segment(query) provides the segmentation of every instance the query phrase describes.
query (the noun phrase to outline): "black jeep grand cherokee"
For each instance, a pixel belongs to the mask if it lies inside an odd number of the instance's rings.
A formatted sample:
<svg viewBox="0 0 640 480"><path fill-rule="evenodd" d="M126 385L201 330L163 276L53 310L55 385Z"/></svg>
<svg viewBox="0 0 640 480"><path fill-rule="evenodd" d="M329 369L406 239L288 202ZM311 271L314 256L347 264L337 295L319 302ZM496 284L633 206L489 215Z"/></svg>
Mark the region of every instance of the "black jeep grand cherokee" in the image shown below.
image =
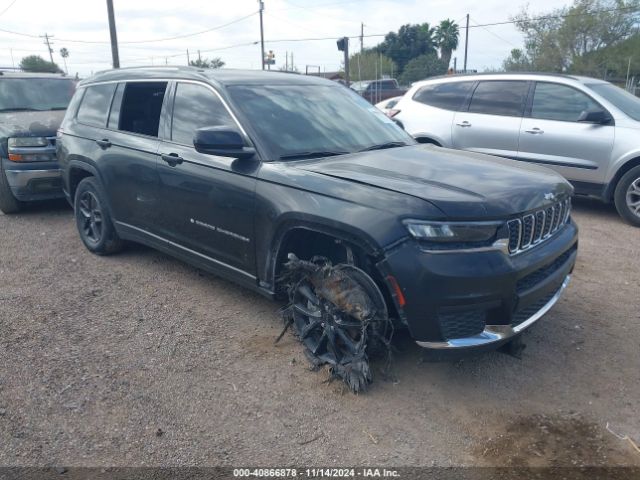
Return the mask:
<svg viewBox="0 0 640 480"><path fill-rule="evenodd" d="M289 292L292 323L308 349L320 360L340 366L363 359L366 346L389 317L407 328L418 344L429 349L474 351L498 346L513 339L549 310L567 285L577 255L577 229L570 216L571 187L561 176L544 168L516 166L513 161L419 144L379 111L342 85L312 77L281 73L167 68L124 69L104 72L80 84L59 132L57 146L67 198L74 205L78 229L86 248L98 254L114 253L128 240L147 244L270 296Z"/></svg>

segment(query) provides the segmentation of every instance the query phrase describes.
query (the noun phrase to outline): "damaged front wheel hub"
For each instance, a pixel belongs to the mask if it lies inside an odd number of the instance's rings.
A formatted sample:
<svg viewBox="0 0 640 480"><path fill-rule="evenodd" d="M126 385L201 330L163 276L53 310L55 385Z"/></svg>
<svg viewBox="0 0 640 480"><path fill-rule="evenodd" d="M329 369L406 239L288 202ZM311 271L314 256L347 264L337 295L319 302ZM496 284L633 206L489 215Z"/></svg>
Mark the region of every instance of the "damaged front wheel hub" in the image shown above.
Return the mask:
<svg viewBox="0 0 640 480"><path fill-rule="evenodd" d="M286 264L291 281L288 286L290 302L288 310L297 334L316 364L330 364L332 374L343 379L354 392L363 391L372 379L367 352L368 341L372 333L372 326L389 321L384 300L373 280L364 272L351 265L333 265L326 259L309 262L293 259Z"/></svg>

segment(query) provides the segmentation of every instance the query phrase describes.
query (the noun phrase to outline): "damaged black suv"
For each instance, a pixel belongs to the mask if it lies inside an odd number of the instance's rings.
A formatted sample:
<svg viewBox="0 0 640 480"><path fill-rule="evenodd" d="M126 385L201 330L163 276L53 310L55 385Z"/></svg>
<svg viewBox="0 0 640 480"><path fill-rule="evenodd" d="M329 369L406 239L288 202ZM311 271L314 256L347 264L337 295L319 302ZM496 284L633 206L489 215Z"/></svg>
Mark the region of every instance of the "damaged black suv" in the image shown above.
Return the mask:
<svg viewBox="0 0 640 480"><path fill-rule="evenodd" d="M146 244L272 297L285 294L289 300L288 317L313 360L328 364L357 391L371 380L366 354L386 348L392 329L405 326L418 344L430 350L471 352L497 347L515 339L554 305L568 283L577 256L577 229L570 216L572 187L558 174L543 168L517 165L510 160L418 144L395 123L347 88L324 79L281 73L165 67L126 69L103 72L81 83L59 131L57 148L66 196L73 205L80 238L91 252L108 255L121 249L125 240Z"/></svg>

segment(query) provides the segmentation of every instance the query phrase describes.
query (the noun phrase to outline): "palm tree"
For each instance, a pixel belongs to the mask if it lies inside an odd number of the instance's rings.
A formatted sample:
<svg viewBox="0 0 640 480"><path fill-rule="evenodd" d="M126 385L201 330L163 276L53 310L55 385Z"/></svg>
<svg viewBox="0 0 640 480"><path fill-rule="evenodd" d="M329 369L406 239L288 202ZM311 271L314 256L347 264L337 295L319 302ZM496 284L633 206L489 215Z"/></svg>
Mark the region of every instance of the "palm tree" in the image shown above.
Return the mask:
<svg viewBox="0 0 640 480"><path fill-rule="evenodd" d="M448 68L453 51L457 48L459 40L459 27L455 22L449 19L447 19L440 22L439 26L435 30L435 38L441 53L441 58Z"/></svg>
<svg viewBox="0 0 640 480"><path fill-rule="evenodd" d="M69 52L68 49L63 47L63 48L60 49L60 55L63 59L65 68L65 72L68 76L68 71L67 67L66 58L70 57L69 56Z"/></svg>

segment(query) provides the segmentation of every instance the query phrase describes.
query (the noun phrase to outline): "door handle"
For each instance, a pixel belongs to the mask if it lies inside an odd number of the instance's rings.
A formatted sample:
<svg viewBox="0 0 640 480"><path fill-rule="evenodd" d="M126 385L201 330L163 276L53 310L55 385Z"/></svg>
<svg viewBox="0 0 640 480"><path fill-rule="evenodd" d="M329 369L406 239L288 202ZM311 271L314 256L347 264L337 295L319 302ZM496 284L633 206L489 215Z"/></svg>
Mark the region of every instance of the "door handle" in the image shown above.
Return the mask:
<svg viewBox="0 0 640 480"><path fill-rule="evenodd" d="M526 133L537 135L535 134L542 134L545 132L539 128L535 127L533 129L529 130L525 130Z"/></svg>
<svg viewBox="0 0 640 480"><path fill-rule="evenodd" d="M467 121L462 121L464 122L458 123L456 125L464 128L465 127L471 127L471 123Z"/></svg>
<svg viewBox="0 0 640 480"><path fill-rule="evenodd" d="M112 143L107 139L104 139L100 140L96 140L96 142L102 149L106 149L112 146Z"/></svg>
<svg viewBox="0 0 640 480"><path fill-rule="evenodd" d="M175 153L171 153L169 154L161 154L161 156L162 160L166 162L169 166L174 167L179 164L183 163L184 159L177 154Z"/></svg>

